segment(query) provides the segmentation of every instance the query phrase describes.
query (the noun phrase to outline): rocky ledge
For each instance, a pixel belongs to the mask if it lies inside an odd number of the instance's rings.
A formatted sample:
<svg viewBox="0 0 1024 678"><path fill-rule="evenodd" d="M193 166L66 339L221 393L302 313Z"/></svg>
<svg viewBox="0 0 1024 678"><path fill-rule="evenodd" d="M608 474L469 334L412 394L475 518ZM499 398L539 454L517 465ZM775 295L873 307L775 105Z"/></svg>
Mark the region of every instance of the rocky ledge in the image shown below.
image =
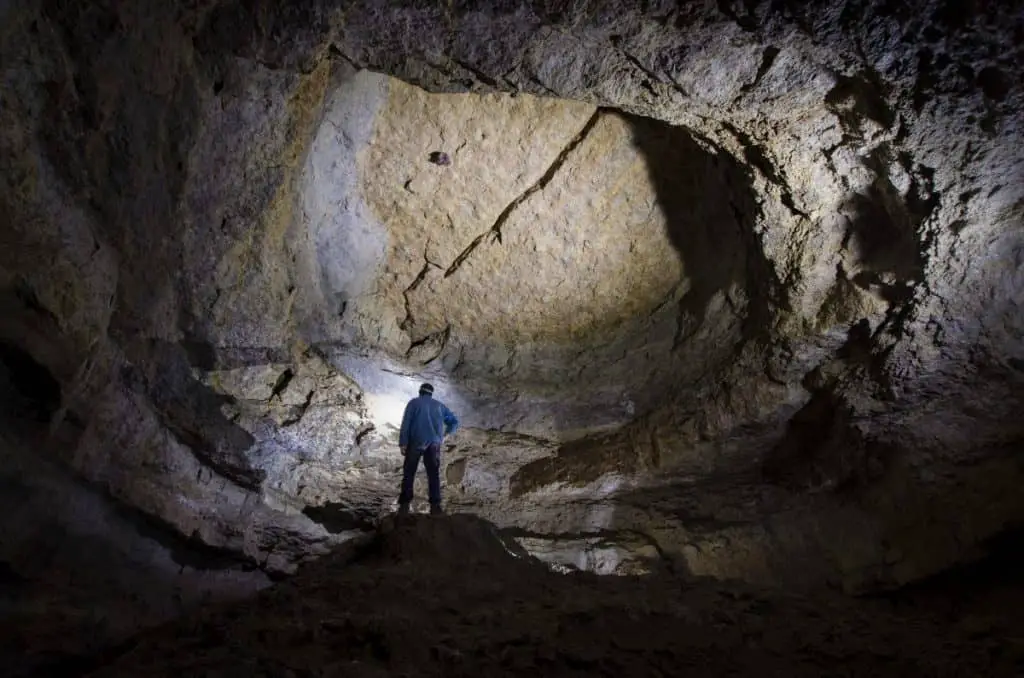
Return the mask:
<svg viewBox="0 0 1024 678"><path fill-rule="evenodd" d="M1003 637L1019 619L1019 608L993 606L980 595L948 621L933 617L937 599L924 595L897 600L855 601L832 595L810 599L739 585L681 577L609 578L586 573L558 575L500 536L494 526L470 516L423 517L403 525L388 524L366 547L341 551L303 568L296 577L249 602L207 610L134 641L92 675L105 678L119 676L445 676L580 675L815 676L841 674L851 676L952 675L1017 676L1024 657L1024 644ZM1001 589L1002 594L1021 601L1021 589Z"/></svg>

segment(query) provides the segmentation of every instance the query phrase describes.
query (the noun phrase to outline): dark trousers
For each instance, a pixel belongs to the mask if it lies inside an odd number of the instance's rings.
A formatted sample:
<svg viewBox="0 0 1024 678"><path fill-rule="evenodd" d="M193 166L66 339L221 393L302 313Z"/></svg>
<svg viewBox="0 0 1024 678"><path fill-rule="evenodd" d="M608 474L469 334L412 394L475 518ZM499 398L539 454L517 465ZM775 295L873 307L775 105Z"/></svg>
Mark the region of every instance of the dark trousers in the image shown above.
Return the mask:
<svg viewBox="0 0 1024 678"><path fill-rule="evenodd" d="M410 446L404 460L403 471L403 477L399 499L399 504L409 504L413 497L413 489L415 478L421 457L427 474L428 481L429 501L431 505L441 506L440 473L441 451L440 444L433 443L424 448L416 449Z"/></svg>

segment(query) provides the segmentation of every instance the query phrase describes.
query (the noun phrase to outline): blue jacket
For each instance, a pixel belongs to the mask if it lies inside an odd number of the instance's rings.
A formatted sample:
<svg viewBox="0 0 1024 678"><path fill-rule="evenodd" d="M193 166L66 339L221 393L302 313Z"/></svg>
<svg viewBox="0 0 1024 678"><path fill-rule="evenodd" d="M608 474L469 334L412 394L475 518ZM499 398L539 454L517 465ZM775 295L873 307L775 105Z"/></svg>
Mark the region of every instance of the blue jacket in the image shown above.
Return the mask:
<svg viewBox="0 0 1024 678"><path fill-rule="evenodd" d="M399 445L404 448L418 449L433 443L440 443L445 436L455 432L458 428L459 422L455 415L441 402L434 400L430 395L421 395L408 403L405 409L401 427Z"/></svg>

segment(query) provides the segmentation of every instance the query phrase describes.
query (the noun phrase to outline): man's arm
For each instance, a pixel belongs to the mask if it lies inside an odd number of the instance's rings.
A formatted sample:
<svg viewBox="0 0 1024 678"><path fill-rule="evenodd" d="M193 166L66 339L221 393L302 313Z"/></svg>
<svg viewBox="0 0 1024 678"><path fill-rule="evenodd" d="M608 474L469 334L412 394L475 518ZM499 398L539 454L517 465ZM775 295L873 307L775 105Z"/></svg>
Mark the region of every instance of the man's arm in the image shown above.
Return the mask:
<svg viewBox="0 0 1024 678"><path fill-rule="evenodd" d="M452 411L445 406L442 405L443 409L443 419L445 426L445 435L447 436L457 432L459 425L459 421Z"/></svg>
<svg viewBox="0 0 1024 678"><path fill-rule="evenodd" d="M399 446L404 453L409 444L411 416L411 403L408 403L404 411L403 418L400 430Z"/></svg>

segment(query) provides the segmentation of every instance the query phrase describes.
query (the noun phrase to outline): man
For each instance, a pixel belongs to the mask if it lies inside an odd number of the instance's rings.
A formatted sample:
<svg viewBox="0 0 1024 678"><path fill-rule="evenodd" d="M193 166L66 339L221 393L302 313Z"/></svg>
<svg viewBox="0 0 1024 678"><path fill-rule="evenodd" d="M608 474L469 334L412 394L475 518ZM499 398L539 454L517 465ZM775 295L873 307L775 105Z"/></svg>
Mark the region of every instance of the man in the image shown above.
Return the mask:
<svg viewBox="0 0 1024 678"><path fill-rule="evenodd" d="M459 422L455 415L442 403L433 399L433 386L425 383L420 388L418 397L410 401L406 406L401 427L399 444L404 456L403 477L399 499L399 515L406 515L409 511L409 505L413 497L413 485L421 457L427 473L431 514L442 514L440 480L441 446L445 436L450 435L458 429Z"/></svg>

